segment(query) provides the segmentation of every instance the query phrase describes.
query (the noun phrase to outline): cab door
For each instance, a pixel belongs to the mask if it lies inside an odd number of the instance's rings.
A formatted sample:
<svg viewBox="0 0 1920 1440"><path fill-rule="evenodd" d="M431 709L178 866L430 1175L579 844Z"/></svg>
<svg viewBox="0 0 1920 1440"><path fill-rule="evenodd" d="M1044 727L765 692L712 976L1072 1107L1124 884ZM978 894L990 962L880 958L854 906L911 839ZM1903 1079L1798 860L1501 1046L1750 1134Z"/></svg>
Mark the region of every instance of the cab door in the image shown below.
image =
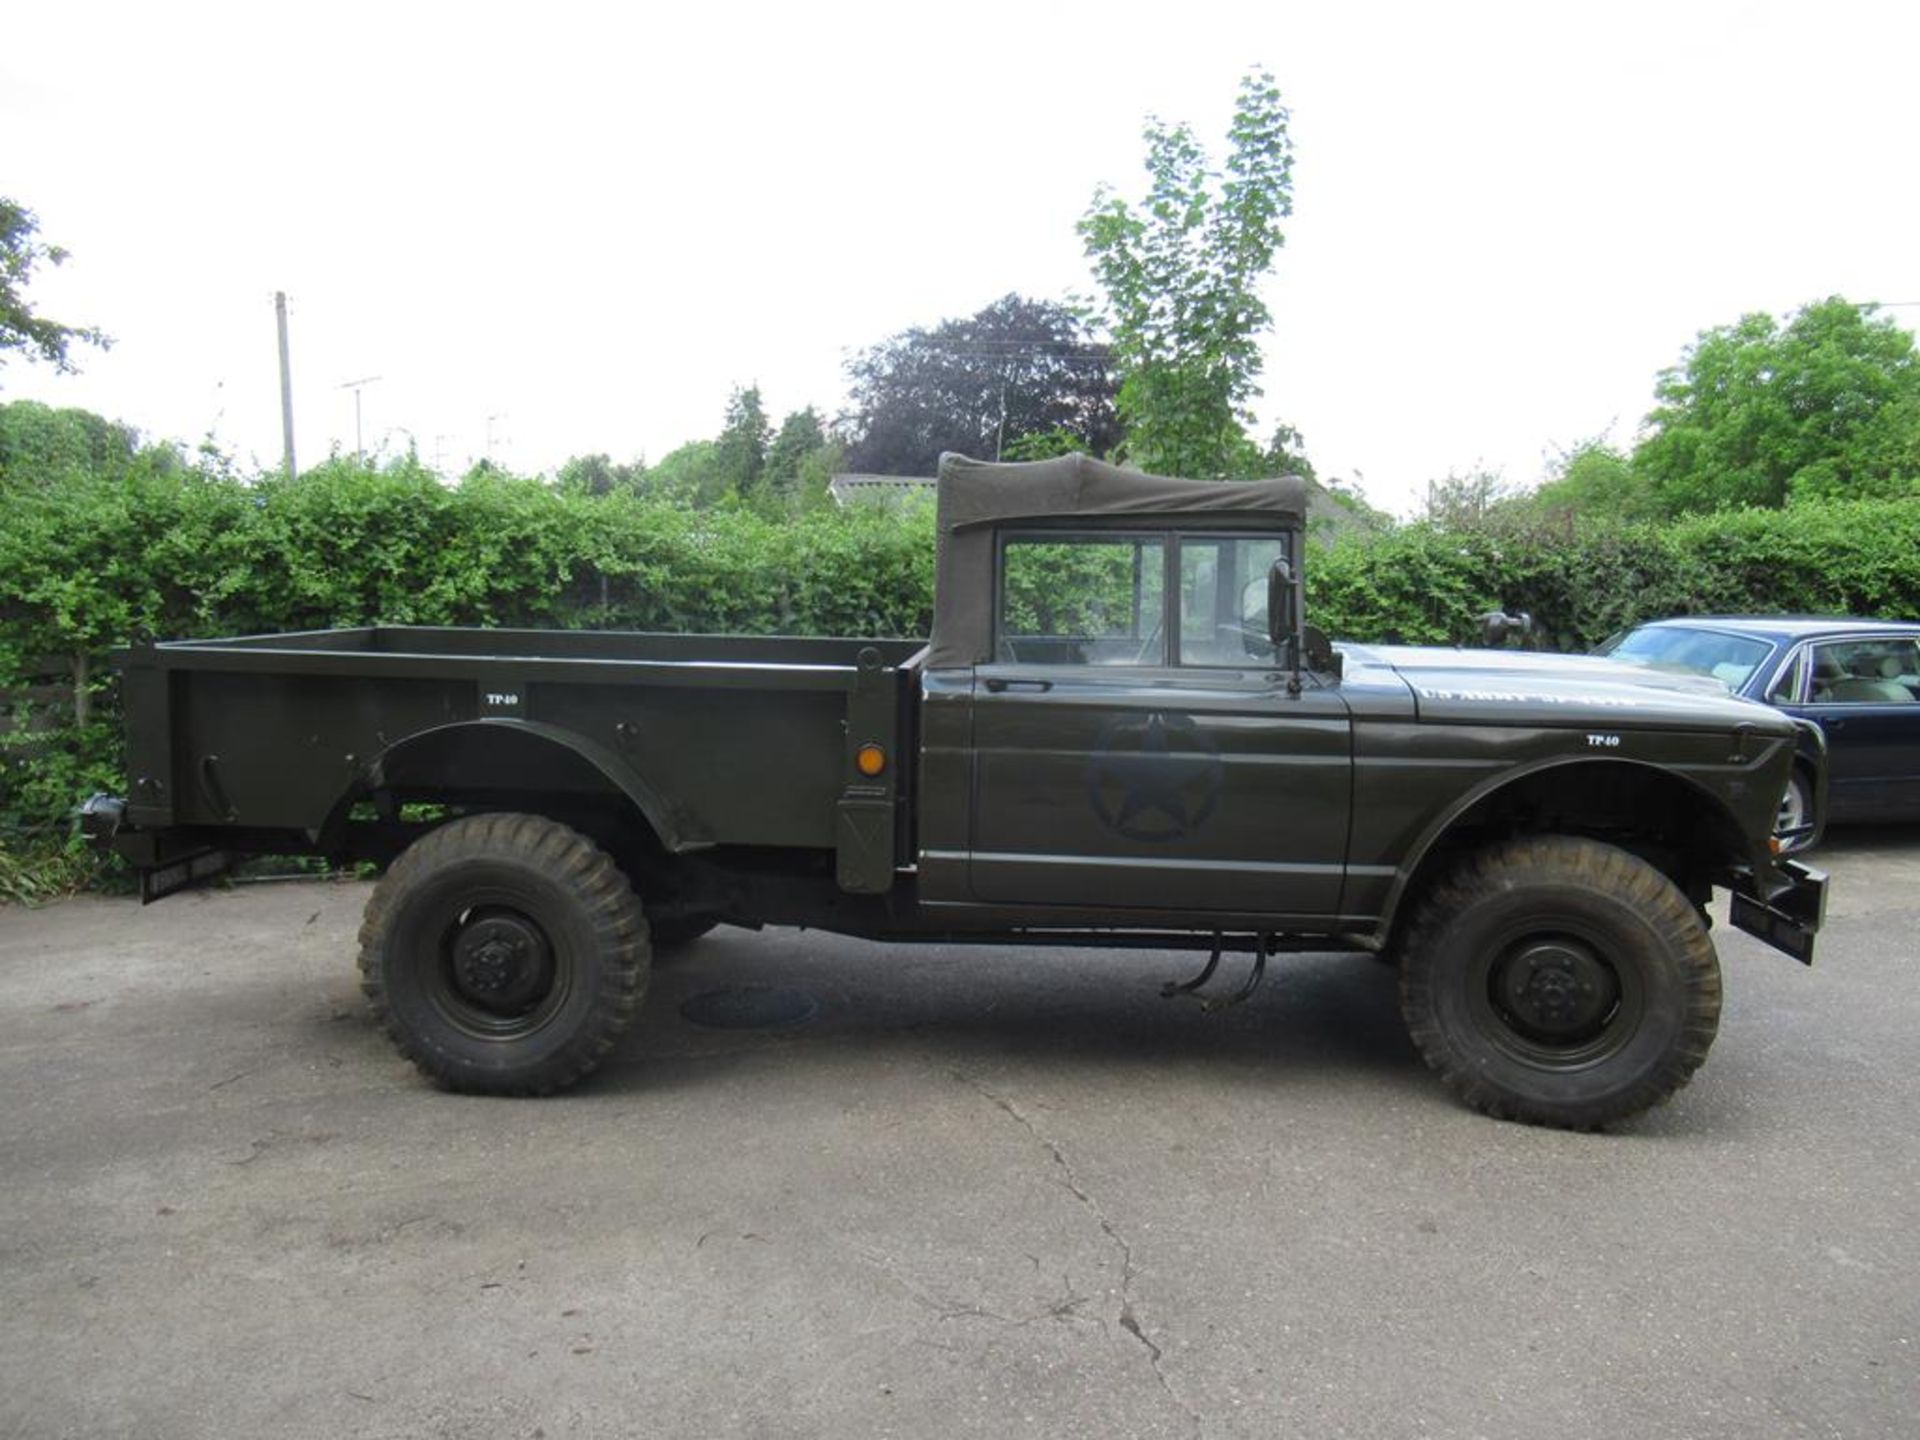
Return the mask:
<svg viewBox="0 0 1920 1440"><path fill-rule="evenodd" d="M1010 534L1001 539L995 657L975 670L969 876L974 897L990 903L1328 916L1339 909L1351 804L1351 721L1336 686L1308 678L1294 695L1266 637L1266 568L1295 542L1290 536L1111 532Z"/></svg>

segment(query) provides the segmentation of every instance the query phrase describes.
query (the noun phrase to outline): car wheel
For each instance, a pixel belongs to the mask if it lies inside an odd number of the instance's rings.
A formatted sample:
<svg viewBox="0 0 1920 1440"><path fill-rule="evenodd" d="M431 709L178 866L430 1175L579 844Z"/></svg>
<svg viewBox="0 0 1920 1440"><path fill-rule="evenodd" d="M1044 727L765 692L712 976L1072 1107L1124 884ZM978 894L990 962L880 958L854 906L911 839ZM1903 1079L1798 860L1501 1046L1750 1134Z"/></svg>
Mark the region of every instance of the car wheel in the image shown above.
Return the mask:
<svg viewBox="0 0 1920 1440"><path fill-rule="evenodd" d="M1533 837L1498 845L1470 857L1422 901L1403 950L1400 996L1409 1035L1429 1066L1468 1104L1495 1117L1575 1129L1593 1129L1641 1112L1677 1091L1704 1060L1717 1031L1722 993L1717 958L1697 911L1665 876L1632 854L1595 841L1564 837Z"/></svg>
<svg viewBox="0 0 1920 1440"><path fill-rule="evenodd" d="M569 1086L596 1068L632 1021L643 993L650 956L648 929L640 903L616 864L582 835L543 816L488 814L455 820L432 831L400 855L371 897L360 932L362 984L375 1016L402 1054L435 1082L449 1089L499 1094L544 1094Z"/></svg>
<svg viewBox="0 0 1920 1440"><path fill-rule="evenodd" d="M1780 838L1780 854L1800 853L1810 847L1814 820L1811 788L1804 770L1796 766L1781 799L1774 831Z"/></svg>

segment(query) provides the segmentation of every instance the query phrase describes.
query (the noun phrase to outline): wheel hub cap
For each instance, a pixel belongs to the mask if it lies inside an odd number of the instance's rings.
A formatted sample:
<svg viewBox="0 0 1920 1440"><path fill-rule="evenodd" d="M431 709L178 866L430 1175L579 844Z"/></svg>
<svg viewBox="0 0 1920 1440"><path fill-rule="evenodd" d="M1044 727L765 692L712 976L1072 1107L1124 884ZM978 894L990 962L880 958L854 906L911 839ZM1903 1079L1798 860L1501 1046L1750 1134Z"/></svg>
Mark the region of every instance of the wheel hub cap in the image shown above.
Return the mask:
<svg viewBox="0 0 1920 1440"><path fill-rule="evenodd" d="M495 913L472 918L457 934L452 950L452 978L459 993L471 1003L495 1012L510 1012L521 1009L544 993L552 979L552 956L542 933L529 921L517 915Z"/></svg>
<svg viewBox="0 0 1920 1440"><path fill-rule="evenodd" d="M1497 967L1493 979L1493 998L1510 1023L1527 1037L1550 1044L1574 1044L1596 1035L1619 1003L1620 989L1615 973L1587 947L1574 941L1558 939L1526 943Z"/></svg>

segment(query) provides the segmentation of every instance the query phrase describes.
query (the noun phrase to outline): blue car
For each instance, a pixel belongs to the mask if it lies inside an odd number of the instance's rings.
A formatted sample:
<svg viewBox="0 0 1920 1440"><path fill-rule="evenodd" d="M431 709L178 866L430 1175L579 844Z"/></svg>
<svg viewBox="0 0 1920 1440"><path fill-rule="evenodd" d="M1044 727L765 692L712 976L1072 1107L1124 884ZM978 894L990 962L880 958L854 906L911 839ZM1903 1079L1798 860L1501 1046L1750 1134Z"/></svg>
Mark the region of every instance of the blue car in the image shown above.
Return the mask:
<svg viewBox="0 0 1920 1440"><path fill-rule="evenodd" d="M1598 652L1623 661L1714 677L1735 693L1815 722L1826 735L1830 757L1826 822L1920 820L1920 623L1833 617L1735 617L1701 616L1651 622L1610 638ZM1782 805L1780 830L1789 831L1811 820L1812 789L1806 772L1799 772Z"/></svg>

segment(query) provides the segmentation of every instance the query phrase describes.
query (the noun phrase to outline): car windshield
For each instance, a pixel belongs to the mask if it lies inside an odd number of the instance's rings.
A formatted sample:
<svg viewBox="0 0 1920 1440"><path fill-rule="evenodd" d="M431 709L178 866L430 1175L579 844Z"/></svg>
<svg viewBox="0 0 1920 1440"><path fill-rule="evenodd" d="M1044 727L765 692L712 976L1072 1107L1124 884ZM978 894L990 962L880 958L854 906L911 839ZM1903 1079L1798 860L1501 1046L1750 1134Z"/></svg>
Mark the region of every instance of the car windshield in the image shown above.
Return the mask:
<svg viewBox="0 0 1920 1440"><path fill-rule="evenodd" d="M1737 692L1765 660L1773 648L1767 641L1715 631L1675 626L1651 626L1637 629L1603 647L1602 652L1616 659L1713 677Z"/></svg>

